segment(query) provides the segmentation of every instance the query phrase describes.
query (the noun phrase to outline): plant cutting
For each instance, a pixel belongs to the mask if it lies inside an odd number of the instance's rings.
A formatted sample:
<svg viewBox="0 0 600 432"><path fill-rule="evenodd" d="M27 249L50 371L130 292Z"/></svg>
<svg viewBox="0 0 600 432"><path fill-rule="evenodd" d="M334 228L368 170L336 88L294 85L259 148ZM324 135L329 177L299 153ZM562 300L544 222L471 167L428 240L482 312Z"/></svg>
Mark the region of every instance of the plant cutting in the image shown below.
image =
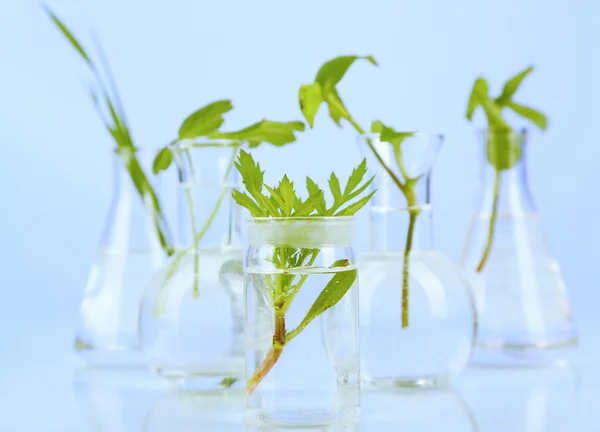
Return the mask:
<svg viewBox="0 0 600 432"><path fill-rule="evenodd" d="M110 67L98 40L94 37L94 42L98 55L98 61L92 58L88 52L73 34L49 8L45 7L46 12L60 31L81 57L92 73L96 83L90 90L91 97L97 112L103 124L115 142L117 154L127 170L136 189L152 218L160 244L166 255L170 256L173 252L170 230L158 198L136 155L136 149L120 95Z"/></svg>
<svg viewBox="0 0 600 432"><path fill-rule="evenodd" d="M482 77L477 78L473 86L467 107L466 116L468 120L472 120L475 110L480 106L486 115L489 133L486 144L486 155L488 163L495 168L495 172L492 208L486 242L483 253L476 268L476 272L480 273L484 268L490 254L493 242L500 192L500 183L502 172L512 168L522 159L522 152L521 143L516 142L510 138L514 131L503 116L504 109L508 108L518 115L530 121L542 130L546 130L548 123L546 116L537 110L514 101L513 98L523 81L533 70L533 66L529 66L524 70L511 78L506 82L500 95L495 98L489 97L489 86L487 81Z"/></svg>
<svg viewBox="0 0 600 432"><path fill-rule="evenodd" d="M402 328L407 328L409 324L409 264L415 226L420 210L417 204L417 198L415 192L415 185L420 177L411 178L408 174L403 163L401 144L404 139L413 135L413 132L399 132L385 125L380 120L372 121L371 133L377 135L380 142L386 142L393 147L394 159L401 176L396 175L391 167L387 165L375 146L372 137L367 136L366 141L368 147L380 165L406 198L409 215L408 233L404 250L402 292ZM302 85L299 91L299 103L303 114L311 128L314 126L314 119L322 103L327 105L331 119L340 127L342 119L346 120L356 131L360 136L366 136L366 132L350 114L343 102L336 87L348 70L356 60L365 60L373 65L378 65L375 59L371 56L341 56L324 63L319 70L313 83Z"/></svg>
<svg viewBox="0 0 600 432"><path fill-rule="evenodd" d="M175 154L186 159L192 174L194 169L190 155L190 150L196 148L222 146L225 139L227 145L234 149L226 170L223 181L227 179L233 167L238 149L245 145L253 149L266 142L275 146L281 146L294 142L296 138L295 133L303 131L305 127L302 121L281 122L264 119L240 130L232 131L219 131L220 126L224 123L223 115L232 109L231 101L227 100L221 100L212 103L191 114L182 124L178 133L178 137L159 151L154 159L153 168L154 175L168 169L172 163ZM190 189L186 187L186 199L188 203L193 239L192 244L186 248L176 252L170 264L164 284L168 282L176 271L182 258L190 252L194 252L194 272L193 295L196 299L199 295L199 262L198 245L208 231L222 204L228 191L224 188L203 225L199 230L196 224L193 200ZM163 302L157 302L156 315L160 315L160 308Z"/></svg>
<svg viewBox="0 0 600 432"><path fill-rule="evenodd" d="M233 190L232 195L237 203L248 210L255 221L266 222L270 219L279 221L288 219L292 222L308 222L287 225L274 233L271 239L273 245L271 261L277 272L259 276L265 278L264 284L270 306L274 315L274 330L271 347L261 363L247 381L247 396L251 395L254 390L269 373L281 357L285 349L311 322L340 301L356 281L357 272L346 259L336 260L325 272L334 274L295 328L289 329L286 322L286 314L309 276L299 270L312 269L321 249L316 247L302 247L301 245L312 244L309 239L323 238L328 234L316 228L312 230L309 222L318 218L335 218L352 216L370 200L376 191L365 193L374 177L363 182L367 169L365 160L354 170L343 187L338 177L333 172L329 179L329 188L334 201L328 206L324 191L310 178L306 178L307 199L302 199L297 193L293 182L285 175L276 187L264 184L264 173L249 153L241 150L235 165L242 178L246 191Z"/></svg>

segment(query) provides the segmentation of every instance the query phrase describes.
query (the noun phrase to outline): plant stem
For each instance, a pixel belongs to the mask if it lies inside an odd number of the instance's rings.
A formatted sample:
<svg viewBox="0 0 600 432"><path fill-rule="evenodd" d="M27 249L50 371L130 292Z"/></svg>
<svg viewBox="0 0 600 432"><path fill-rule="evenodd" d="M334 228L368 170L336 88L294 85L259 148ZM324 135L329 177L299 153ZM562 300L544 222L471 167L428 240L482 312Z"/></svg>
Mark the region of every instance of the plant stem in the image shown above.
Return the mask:
<svg viewBox="0 0 600 432"><path fill-rule="evenodd" d="M402 329L409 327L409 267L410 255L412 247L415 224L419 212L409 209L409 223L405 248L404 250L403 269L402 301Z"/></svg>
<svg viewBox="0 0 600 432"><path fill-rule="evenodd" d="M484 252L478 265L476 271L478 273L482 271L486 263L490 253L494 235L495 229L495 224L497 216L499 197L500 180L501 176L500 170L496 169L496 173L494 182L493 199L492 213L491 214L488 233L488 236Z"/></svg>
<svg viewBox="0 0 600 432"><path fill-rule="evenodd" d="M199 297L199 255L198 245L196 241L196 225L194 209L193 200L189 186L186 185L186 198L188 203L189 209L189 216L191 220L190 224L191 224L193 242L194 264L193 298Z"/></svg>
<svg viewBox="0 0 600 432"><path fill-rule="evenodd" d="M285 329L285 317L281 312L276 310L275 315L275 328L273 338L273 346L268 352L263 361L253 374L247 381L246 395L249 397L255 389L274 366L280 357L286 342Z"/></svg>

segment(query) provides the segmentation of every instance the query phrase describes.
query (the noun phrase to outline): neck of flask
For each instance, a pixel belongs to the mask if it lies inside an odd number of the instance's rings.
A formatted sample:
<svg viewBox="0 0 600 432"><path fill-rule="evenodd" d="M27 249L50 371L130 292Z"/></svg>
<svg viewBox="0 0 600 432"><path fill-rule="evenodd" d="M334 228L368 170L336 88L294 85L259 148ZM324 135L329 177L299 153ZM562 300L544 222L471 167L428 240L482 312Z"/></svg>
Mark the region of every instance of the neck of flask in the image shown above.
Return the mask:
<svg viewBox="0 0 600 432"><path fill-rule="evenodd" d="M481 176L483 185L483 194L481 212L487 214L495 213L500 217L507 217L511 215L521 215L536 212L535 204L529 189L527 173L527 146L526 133L496 132L489 130L483 133Z"/></svg>
<svg viewBox="0 0 600 432"><path fill-rule="evenodd" d="M157 177L149 175L153 153L140 150L120 149L115 149L112 156L113 174L113 194L107 219L103 234L103 243L108 247L112 248L136 250L162 250L166 253L170 249L171 241L170 232L163 214L156 209L160 209L159 197L159 183Z"/></svg>
<svg viewBox="0 0 600 432"><path fill-rule="evenodd" d="M406 193L402 192L393 182L386 179L380 183L378 191L375 195L370 210L371 248L376 251L404 251L408 249L413 251L433 249L434 245L432 213L432 207L430 201L430 173L428 173L414 183L406 185Z"/></svg>
<svg viewBox="0 0 600 432"><path fill-rule="evenodd" d="M195 245L201 248L211 249L229 247L238 245L240 241L240 219L239 208L235 205L231 195L233 189L238 187L237 180L237 172L234 166L234 162L238 152L239 146L232 144L224 143L220 145L206 145L194 146L178 144L173 151L178 170L179 179L178 192L178 223L179 227L178 246L183 248Z"/></svg>

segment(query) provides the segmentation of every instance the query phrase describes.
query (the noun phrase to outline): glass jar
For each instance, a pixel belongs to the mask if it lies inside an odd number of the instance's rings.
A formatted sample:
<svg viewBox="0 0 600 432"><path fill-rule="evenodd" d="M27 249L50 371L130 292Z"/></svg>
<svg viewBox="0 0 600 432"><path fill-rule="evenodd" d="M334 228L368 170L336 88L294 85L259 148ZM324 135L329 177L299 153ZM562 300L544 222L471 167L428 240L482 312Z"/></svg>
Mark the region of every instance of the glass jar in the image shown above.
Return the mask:
<svg viewBox="0 0 600 432"><path fill-rule="evenodd" d="M96 261L90 271L80 307L74 346L79 355L90 365L105 366L143 366L144 362L140 349L138 333L138 310L143 291L154 271L158 270L172 251L170 233L156 193L156 179L146 176L150 171L152 154L140 150L114 149L113 154L113 193Z"/></svg>
<svg viewBox="0 0 600 432"><path fill-rule="evenodd" d="M304 218L257 218L249 222L248 233L250 247L246 256L245 278L246 296L246 341L247 411L249 424L264 424L278 426L320 426L355 422L359 407L358 287L354 255L351 247L354 219L350 217L308 217Z"/></svg>
<svg viewBox="0 0 600 432"><path fill-rule="evenodd" d="M377 174L374 186L377 190L370 207L371 249L359 259L360 283L360 313L362 356L362 376L367 383L380 386L415 386L424 387L444 385L467 365L476 332L475 311L470 289L459 268L434 246L430 194L431 170L442 142L442 136L417 133L405 139L396 147L386 142L381 142L378 135L363 137L361 141L376 150L381 160L371 161L370 168L374 169L384 163L386 172ZM406 191L402 191L392 179L389 172L404 180Z"/></svg>
<svg viewBox="0 0 600 432"><path fill-rule="evenodd" d="M528 183L526 168L526 132L483 131L479 134L482 141L482 174L483 184L480 210L473 215L465 242L461 264L471 279L478 309L479 329L476 348L472 361L479 364L502 365L536 364L556 361L568 355L568 349L577 345L577 336L566 288L557 263L550 254Z"/></svg>
<svg viewBox="0 0 600 432"><path fill-rule="evenodd" d="M231 190L237 186L234 162L239 148L238 144L227 142L196 144L182 142L172 148L180 178L179 193L180 237L175 254L170 258L147 286L141 306L139 323L142 344L146 360L151 369L167 380L190 389L209 390L228 388L243 377L244 367L243 331L244 317L243 274L243 253L239 238L239 210L231 198Z"/></svg>

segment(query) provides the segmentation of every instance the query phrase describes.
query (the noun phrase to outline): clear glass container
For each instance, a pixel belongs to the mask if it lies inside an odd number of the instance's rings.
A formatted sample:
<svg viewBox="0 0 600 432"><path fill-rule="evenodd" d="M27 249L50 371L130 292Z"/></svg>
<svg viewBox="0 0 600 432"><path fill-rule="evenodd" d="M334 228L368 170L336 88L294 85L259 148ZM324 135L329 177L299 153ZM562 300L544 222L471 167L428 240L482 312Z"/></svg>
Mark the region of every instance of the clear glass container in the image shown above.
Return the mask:
<svg viewBox="0 0 600 432"><path fill-rule="evenodd" d="M557 264L550 254L528 184L526 168L526 133L488 132L480 133L483 152L482 158L483 196L480 210L473 215L465 242L461 264L468 273L474 289L479 318L479 330L476 349L472 359L473 363L494 365L531 364L550 362L560 359L568 352L564 349L577 346L577 336L566 289Z"/></svg>
<svg viewBox="0 0 600 432"><path fill-rule="evenodd" d="M362 376L365 382L379 386L412 386L427 387L444 385L467 365L476 334L476 316L470 288L458 267L434 246L430 192L431 170L442 143L442 136L417 133L407 138L395 148L375 135L361 138L371 158L370 147L376 149L382 161L371 160L369 165L372 170L385 164L386 170L406 179L407 192L403 192L386 172L379 172L373 186L377 190L370 207L371 249L359 258L360 287L360 309Z"/></svg>
<svg viewBox="0 0 600 432"><path fill-rule="evenodd" d="M358 299L357 273L351 246L354 220L350 217L309 218L258 218L249 222L248 233L250 246L246 256L245 278L246 294L246 385L248 423L276 426L322 426L355 422L359 407L359 384Z"/></svg>
<svg viewBox="0 0 600 432"><path fill-rule="evenodd" d="M80 308L74 348L88 364L108 366L143 366L144 362L140 350L138 331L138 310L144 288L154 272L163 264L169 251L170 235L162 212L156 213L155 209L160 209L155 189L146 174L151 171L143 169L151 166L151 155L138 150L132 153L116 149L113 154L113 194L102 237L99 253L91 269ZM141 191L145 194L144 200Z"/></svg>
<svg viewBox="0 0 600 432"><path fill-rule="evenodd" d="M176 252L155 275L146 288L140 310L139 324L142 345L146 360L151 369L167 380L182 387L199 390L225 389L240 381L244 372L244 339L243 252L240 244L239 209L230 197L232 189L238 187L234 163L239 148L238 144L227 142L196 144L182 142L172 148L180 177L179 195L180 233Z"/></svg>

